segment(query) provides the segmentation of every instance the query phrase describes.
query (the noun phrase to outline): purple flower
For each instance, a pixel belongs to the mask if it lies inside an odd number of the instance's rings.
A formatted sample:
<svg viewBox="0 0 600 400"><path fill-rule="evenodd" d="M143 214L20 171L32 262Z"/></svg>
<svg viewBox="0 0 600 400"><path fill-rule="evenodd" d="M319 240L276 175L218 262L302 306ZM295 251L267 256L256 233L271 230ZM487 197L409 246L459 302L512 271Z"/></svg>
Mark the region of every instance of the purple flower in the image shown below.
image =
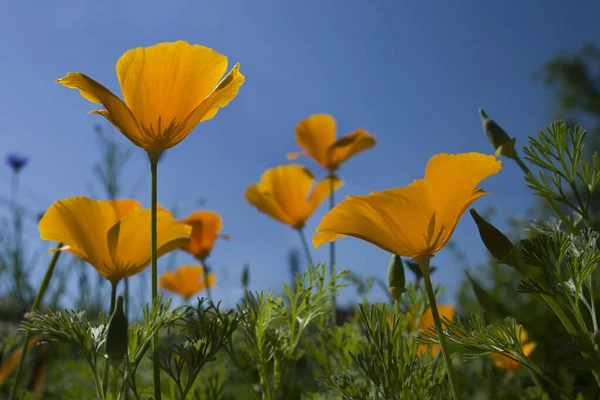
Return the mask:
<svg viewBox="0 0 600 400"><path fill-rule="evenodd" d="M30 159L26 156L14 153L9 153L6 157L6 161L8 165L12 168L15 173L18 173L22 168L28 164L29 160Z"/></svg>

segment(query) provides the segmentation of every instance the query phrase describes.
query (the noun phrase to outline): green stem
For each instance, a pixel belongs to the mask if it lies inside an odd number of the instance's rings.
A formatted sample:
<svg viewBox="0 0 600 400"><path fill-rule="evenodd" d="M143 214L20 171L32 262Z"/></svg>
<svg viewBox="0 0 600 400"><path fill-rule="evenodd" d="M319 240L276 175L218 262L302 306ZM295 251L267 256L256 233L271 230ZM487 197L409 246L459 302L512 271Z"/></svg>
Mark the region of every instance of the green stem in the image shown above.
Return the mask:
<svg viewBox="0 0 600 400"><path fill-rule="evenodd" d="M48 287L54 271L57 262L60 256L61 252L59 249L63 247L63 243L58 243L56 250L48 265L47 270L34 300L31 310L33 312L38 310L44 295ZM16 395L23 369L24 363L28 350L28 344L31 334L28 330L26 334L25 340L22 347L21 356L17 369L14 384L11 390L9 399L14 400Z"/></svg>
<svg viewBox="0 0 600 400"><path fill-rule="evenodd" d="M553 200L548 198L544 198L545 201L555 214L560 218L562 222L569 231L574 234L578 234L578 231L572 223L568 218L558 207ZM531 170L528 168L518 155L513 158L526 175L532 174Z"/></svg>
<svg viewBox="0 0 600 400"><path fill-rule="evenodd" d="M455 375L449 350L446 343L445 336L438 311L435 297L429 271L430 257L428 256L423 256L416 258L423 276L429 300L429 302L436 328L449 380L453 397L456 400L460 399L459 390Z"/></svg>
<svg viewBox="0 0 600 400"><path fill-rule="evenodd" d="M202 265L204 269L203 272L203 278L206 285L206 289L207 297L210 303L214 302L213 301L211 293L211 289L208 283L208 279L209 269L208 265L206 263L206 258L200 258L201 265Z"/></svg>
<svg viewBox="0 0 600 400"><path fill-rule="evenodd" d="M332 169L331 171L330 169L329 176L330 187L329 208L331 211L335 205L335 197L334 195L335 191L335 187L334 183L335 175ZM335 241L330 241L330 276L334 277L335 253ZM337 323L337 315L336 298L334 295L331 300L332 302L332 320L334 327ZM332 286L335 286L335 280L332 281Z"/></svg>
<svg viewBox="0 0 600 400"><path fill-rule="evenodd" d="M298 230L305 253L308 262L310 267L313 268L314 266L313 260L307 240L302 227L297 229Z"/></svg>
<svg viewBox="0 0 600 400"><path fill-rule="evenodd" d="M547 375L540 369L535 365L528 365L529 368L536 373L541 377L554 388L557 392L561 393L564 397L570 400L574 400L574 398L559 385L555 382ZM533 379L537 386L541 388L540 382L535 378L535 374L531 374L532 379Z"/></svg>
<svg viewBox="0 0 600 400"><path fill-rule="evenodd" d="M160 153L156 154L148 152L151 168L151 276L152 298L153 308L157 300L158 294L157 251L157 169ZM159 342L158 331L156 331L153 337L153 368L154 390L154 400L161 400L159 353Z"/></svg>
<svg viewBox="0 0 600 400"><path fill-rule="evenodd" d="M118 284L119 280L111 280L111 301L109 311L109 322L111 320L115 309L117 289ZM104 362L103 376L102 381L102 389L103 393L107 393L108 386L109 370L110 364L107 358Z"/></svg>
<svg viewBox="0 0 600 400"><path fill-rule="evenodd" d="M118 399L119 393L119 376L118 369L116 368L112 368L111 389L111 398L114 400Z"/></svg>

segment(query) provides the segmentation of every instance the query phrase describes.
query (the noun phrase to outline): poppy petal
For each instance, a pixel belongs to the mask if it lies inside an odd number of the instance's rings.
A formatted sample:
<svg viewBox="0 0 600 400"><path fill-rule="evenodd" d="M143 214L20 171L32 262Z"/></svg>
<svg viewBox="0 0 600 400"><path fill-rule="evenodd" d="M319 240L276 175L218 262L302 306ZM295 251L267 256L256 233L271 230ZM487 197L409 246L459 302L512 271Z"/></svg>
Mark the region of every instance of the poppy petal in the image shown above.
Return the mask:
<svg viewBox="0 0 600 400"><path fill-rule="evenodd" d="M140 147L141 143L138 139L140 135L140 129L137 121L134 115L125 103L104 86L83 74L79 73L68 73L66 76L55 81L67 87L71 88L78 89L83 97L90 101L104 106L107 110L96 110L92 112L103 116L131 141Z"/></svg>
<svg viewBox="0 0 600 400"><path fill-rule="evenodd" d="M117 63L116 70L125 102L142 125L147 129L153 128L158 133L158 118L161 118L161 126L166 127L174 121L183 121L211 92L227 70L227 58L210 48L199 45L191 45L184 41L162 43L149 47L132 49L123 54Z"/></svg>
<svg viewBox="0 0 600 400"><path fill-rule="evenodd" d="M101 268L105 260L109 259L109 255L106 237L108 231L116 222L116 214L114 208L108 203L81 196L57 201L49 207L39 224L40 238L66 244L63 250L70 252L84 259L97 268Z"/></svg>
<svg viewBox="0 0 600 400"><path fill-rule="evenodd" d="M298 123L295 134L297 144L301 147L305 149L310 156L316 160L319 164L325 168L329 168L328 149L334 144L336 136L336 121L331 115L323 114L314 114Z"/></svg>
<svg viewBox="0 0 600 400"><path fill-rule="evenodd" d="M247 201L253 205L260 211L285 224L294 226L294 222L277 203L271 193L262 192L260 184L252 184L245 192L245 197Z"/></svg>
<svg viewBox="0 0 600 400"><path fill-rule="evenodd" d="M374 146L376 143L375 137L371 135L363 129L361 128L350 134L344 136L334 143L329 149L329 156L334 168L336 168L341 164L351 157Z"/></svg>
<svg viewBox="0 0 600 400"><path fill-rule="evenodd" d="M352 236L369 242L391 253L405 256L414 257L425 254L431 247L434 238L430 231L430 227L434 213L431 200L431 186L423 180L418 180L405 187L387 190L380 192L374 192L366 196L349 197L341 202L322 218L312 242L317 248L324 243L335 240L342 235Z"/></svg>
<svg viewBox="0 0 600 400"><path fill-rule="evenodd" d="M309 197L308 201L310 206L310 210L311 214L321 205L321 203L331 195L331 178L325 178L317 183L313 189ZM333 177L333 189L334 191L342 187L344 183L337 177Z"/></svg>

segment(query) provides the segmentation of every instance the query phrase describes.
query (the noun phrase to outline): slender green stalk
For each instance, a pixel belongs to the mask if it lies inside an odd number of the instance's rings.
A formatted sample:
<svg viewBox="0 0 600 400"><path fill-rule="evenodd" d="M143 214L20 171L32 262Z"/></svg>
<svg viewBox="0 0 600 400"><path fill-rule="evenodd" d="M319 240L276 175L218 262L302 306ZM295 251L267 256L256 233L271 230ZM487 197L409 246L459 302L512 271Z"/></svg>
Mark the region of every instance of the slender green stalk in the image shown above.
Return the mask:
<svg viewBox="0 0 600 400"><path fill-rule="evenodd" d="M119 280L111 281L111 301L109 311L109 322L111 320L115 309L116 300L117 288L119 282ZM103 376L102 381L102 391L106 394L108 389L108 385L109 371L110 364L107 358L104 362Z"/></svg>
<svg viewBox="0 0 600 400"><path fill-rule="evenodd" d="M159 155L152 154L149 151L149 156L151 168L151 273L152 301L153 307L157 301L158 291L157 256L157 170ZM154 390L154 400L161 400L159 353L159 340L158 331L154 334L153 341L153 368Z"/></svg>
<svg viewBox="0 0 600 400"><path fill-rule="evenodd" d="M119 395L119 373L117 368L112 368L111 389L111 399L117 399Z"/></svg>
<svg viewBox="0 0 600 400"><path fill-rule="evenodd" d="M48 265L47 270L34 300L31 310L33 312L38 310L44 295L48 287L54 271L57 262L60 256L61 252L59 249L63 247L63 243L58 243L56 250ZM30 332L27 332L22 348L21 355L15 377L15 381L10 393L9 400L14 400L17 392L24 364L28 350L28 343L30 339Z"/></svg>
<svg viewBox="0 0 600 400"><path fill-rule="evenodd" d="M303 228L299 228L296 230L298 230L305 253L308 262L311 268L315 266L314 265L312 257L308 243L306 237L304 233Z"/></svg>
<svg viewBox="0 0 600 400"><path fill-rule="evenodd" d="M213 301L211 293L211 289L209 285L208 284L208 280L209 268L207 264L206 263L206 258L200 258L199 260L204 269L203 272L203 278L206 285L206 291L208 300L212 303Z"/></svg>
<svg viewBox="0 0 600 400"><path fill-rule="evenodd" d="M565 226L571 233L576 234L580 233L568 218L558 207L553 200L548 198L543 198L547 204L552 210L560 219ZM514 159L515 161L526 175L532 174L531 170L528 168L518 155Z"/></svg>
<svg viewBox="0 0 600 400"><path fill-rule="evenodd" d="M447 372L450 383L452 393L455 400L460 400L460 396L459 389L453 367L450 353L446 343L444 332L441 322L434 293L429 271L430 257L428 256L423 256L416 258L423 276L429 300L430 306L434 320Z"/></svg>
<svg viewBox="0 0 600 400"><path fill-rule="evenodd" d="M334 183L335 175L333 170L330 170L328 178L329 178L330 186L329 209L332 210L335 205L335 197L334 195L335 191L335 187ZM335 256L335 241L330 241L330 276L334 276ZM337 313L336 298L334 295L331 300L332 302L332 320L334 327L337 323ZM335 281L336 280L332 281L332 285L335 286Z"/></svg>

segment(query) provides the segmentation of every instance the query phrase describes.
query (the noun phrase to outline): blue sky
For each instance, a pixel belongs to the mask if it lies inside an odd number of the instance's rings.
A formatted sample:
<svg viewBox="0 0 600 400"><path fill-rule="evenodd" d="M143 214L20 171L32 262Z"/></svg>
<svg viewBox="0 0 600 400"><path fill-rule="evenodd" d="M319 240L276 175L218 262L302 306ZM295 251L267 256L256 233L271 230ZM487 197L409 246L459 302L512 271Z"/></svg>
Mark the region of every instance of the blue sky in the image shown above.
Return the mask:
<svg viewBox="0 0 600 400"><path fill-rule="evenodd" d="M49 206L54 200L77 195L90 195L93 165L100 155L92 124L98 123L135 152L122 179L129 188L147 166L144 153L124 139L100 117L86 114L94 107L75 92L53 82L71 71L83 72L120 94L114 64L127 49L180 39L209 46L229 57L231 66L238 61L247 79L234 101L210 121L202 124L180 145L168 152L159 169L159 202L168 207L180 204L184 215L193 210L191 203L200 196L208 200L203 208L216 210L224 217L224 231L233 239L216 243L211 262L221 277L215 296L231 304L239 297L239 275L245 262L251 265L251 289L277 289L288 277L287 252L300 244L296 232L253 209L244 199L244 188L258 180L264 169L286 162L286 153L297 150L293 132L297 122L313 113L331 113L337 120L340 135L361 126L377 137L378 146L348 161L339 172L346 183L337 198L405 185L422 176L428 158L435 153L492 152L481 130L477 109L481 106L521 143L555 117L551 93L531 79L542 63L562 50L572 50L600 36L598 1L579 1L576 8L560 1L538 0L495 3L474 1L426 2L347 0L223 1L162 2L154 1L118 1L4 2L0 16L0 110L0 152L22 152L33 159L22 173L22 202L33 211ZM532 202L516 165L505 161L503 171L480 185L493 193L475 204L480 211L492 204L498 206L497 225L503 227L505 218L521 215ZM385 278L389 254L365 242L349 238L338 241L338 265L362 274ZM434 279L450 287L444 300L451 301L456 286L464 279L463 268L446 249L434 258L439 270ZM466 215L453 235L472 263L486 258L473 221ZM0 197L8 197L9 170L0 168ZM29 246L36 248L37 228L33 222L26 227ZM307 232L313 232L326 209L324 204L309 222ZM137 198L148 207L149 179ZM327 262L327 246L314 251L314 259ZM353 288L343 291L341 302L355 301ZM325 174L313 163L303 159L319 178ZM184 254L177 255L178 264L193 261ZM44 266L40 267L30 280L39 282ZM383 294L375 290L372 299L383 299Z"/></svg>

